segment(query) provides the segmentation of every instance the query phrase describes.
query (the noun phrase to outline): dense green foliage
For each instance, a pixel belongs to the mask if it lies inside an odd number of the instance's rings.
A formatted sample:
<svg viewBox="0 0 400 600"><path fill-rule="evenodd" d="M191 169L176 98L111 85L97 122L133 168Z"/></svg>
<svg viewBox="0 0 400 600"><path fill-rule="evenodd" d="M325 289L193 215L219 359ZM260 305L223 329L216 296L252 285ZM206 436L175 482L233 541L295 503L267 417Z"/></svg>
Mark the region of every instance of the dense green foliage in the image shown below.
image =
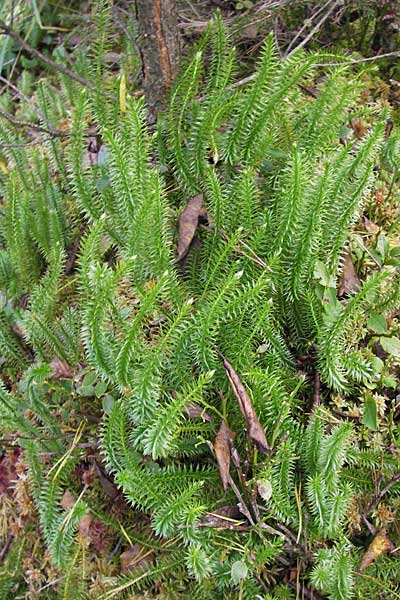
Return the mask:
<svg viewBox="0 0 400 600"><path fill-rule="evenodd" d="M358 400L366 390L384 391L388 372L366 323L371 314L394 317L400 302L399 273L396 260L383 261L379 269L369 269L359 290L338 298L338 282L353 228L374 183L374 170L383 157L396 161L398 133L385 142L387 111L373 106L368 112L371 126L362 139L343 138L343 128L357 111L359 81L349 78L344 66L330 69L313 98L304 86L315 78L327 56L297 51L282 63L270 35L263 44L254 78L247 85L232 87L236 70L235 55L219 18L215 18L178 78L168 108L153 131L147 127L144 99L129 97L104 67L109 13L105 5L98 8L98 41L90 56L80 56L75 68L96 86L96 93L62 77L62 101L55 102L51 84L41 83L37 90L44 123L57 129L65 119L70 123L70 135L23 147L13 128L2 122L0 136L8 167L2 175L0 278L2 292L0 344L4 382L0 390L1 429L16 437L28 465L31 494L39 515L41 533L54 565L63 571L59 598L129 597L135 590L161 586L164 597L203 598L296 598L296 591L282 574L301 564L300 579L332 600L366 597L369 581L355 575L364 544L355 540L350 515L360 497L370 498L374 491L371 473L378 466L384 481L390 481L398 467L398 430L392 420L389 436L393 451L363 442L345 413L329 412L331 398ZM88 510L119 532L118 519L108 515L82 485L76 487L76 501L65 508L63 492L74 487L74 470L85 455L79 443L85 424L85 410L102 420L98 440L104 462L132 509L149 517L140 541L154 549L153 559L128 574L103 580L104 592L88 590L84 564L88 554L77 529ZM266 456L252 446L221 360L221 353L231 363L247 389L271 450ZM233 486L223 493L212 445L223 419L235 434L239 478L232 465ZM185 258L176 261L177 219L190 197L204 194L202 223ZM249 513L210 527L210 513L237 504L239 492ZM63 419L72 418L80 425L74 439L65 434ZM322 406L313 405L313 380L321 378ZM59 376L60 361L76 374L73 380ZM99 147L94 159L87 150L89 134ZM396 499L400 486L393 485L386 497ZM6 570L0 583L8 597ZM80 244L77 262L73 258L77 239ZM396 556L385 559L400 566Z"/></svg>

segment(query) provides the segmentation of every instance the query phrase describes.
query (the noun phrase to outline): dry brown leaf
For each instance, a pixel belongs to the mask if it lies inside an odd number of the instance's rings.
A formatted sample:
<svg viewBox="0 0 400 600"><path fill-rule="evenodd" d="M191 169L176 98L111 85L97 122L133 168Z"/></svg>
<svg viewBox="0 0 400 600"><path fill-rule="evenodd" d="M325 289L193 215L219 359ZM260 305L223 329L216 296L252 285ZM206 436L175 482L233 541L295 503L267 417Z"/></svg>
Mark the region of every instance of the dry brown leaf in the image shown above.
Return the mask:
<svg viewBox="0 0 400 600"><path fill-rule="evenodd" d="M73 494L68 490L66 490L63 495L61 499L61 505L64 510L68 510L72 508L74 506L75 502L75 498Z"/></svg>
<svg viewBox="0 0 400 600"><path fill-rule="evenodd" d="M356 291L360 288L361 283L354 266L350 254L347 254L345 258L343 269L339 281L339 289L338 293L339 297L343 296Z"/></svg>
<svg viewBox="0 0 400 600"><path fill-rule="evenodd" d="M90 512L88 512L84 514L84 516L80 519L79 524L79 532L83 539L84 539L89 542L91 541L90 538L90 530L93 519L93 518Z"/></svg>
<svg viewBox="0 0 400 600"><path fill-rule="evenodd" d="M351 128L353 129L354 135L358 140L362 139L365 135L367 131L367 126L365 122L361 119L359 118L353 118L350 123Z"/></svg>
<svg viewBox="0 0 400 600"><path fill-rule="evenodd" d="M211 422L212 421L212 417L206 412L204 408L197 404L193 402L188 405L185 410L189 418L201 418L207 422Z"/></svg>
<svg viewBox="0 0 400 600"><path fill-rule="evenodd" d="M378 225L377 225L366 217L367 216L363 215L362 219L364 226L365 231L369 233L375 233L379 232L380 229Z"/></svg>
<svg viewBox="0 0 400 600"><path fill-rule="evenodd" d="M215 510L214 512L205 514L199 523L198 521L198 526L206 527L210 527L233 530L244 530L248 529L249 525L236 505L228 505Z"/></svg>
<svg viewBox="0 0 400 600"><path fill-rule="evenodd" d="M377 188L375 191L375 201L376 205L380 206L381 205L384 203L384 198L385 198L384 194L384 190L381 188Z"/></svg>
<svg viewBox="0 0 400 600"><path fill-rule="evenodd" d="M390 119L388 119L386 123L385 132L385 139L388 139L393 131L394 125L393 121Z"/></svg>
<svg viewBox="0 0 400 600"><path fill-rule="evenodd" d="M120 494L116 485L104 474L103 470L100 465L96 459L92 459L92 463L95 469L101 484L101 486L104 492L112 501L116 501Z"/></svg>
<svg viewBox="0 0 400 600"><path fill-rule="evenodd" d="M146 551L144 547L143 547L138 544L134 544L125 550L120 556L120 563L121 573L127 573L134 567L142 566L149 561L149 556L153 552Z"/></svg>
<svg viewBox="0 0 400 600"><path fill-rule="evenodd" d="M74 370L66 363L62 361L57 357L51 361L50 365L52 369L50 377L55 380L60 379L72 379L74 376Z"/></svg>
<svg viewBox="0 0 400 600"><path fill-rule="evenodd" d="M240 380L238 375L231 364L223 357L222 357L227 376L235 396L238 402L240 410L245 420L249 437L257 448L264 454L269 454L269 446L263 429L256 414L250 398L244 386Z"/></svg>
<svg viewBox="0 0 400 600"><path fill-rule="evenodd" d="M387 531L385 529L381 529L373 539L364 555L363 556L359 568L359 572L365 569L378 558L378 557L387 552L391 549L391 543L387 535Z"/></svg>
<svg viewBox="0 0 400 600"><path fill-rule="evenodd" d="M181 214L179 220L178 252L177 261L181 260L187 253L196 231L198 224L199 216L201 211L203 198L203 194L198 194L190 199L187 205Z"/></svg>
<svg viewBox="0 0 400 600"><path fill-rule="evenodd" d="M229 483L230 475L230 467L231 445L234 435L233 433L223 420L215 439L214 448L219 468L221 480L222 482L224 491L226 491Z"/></svg>
<svg viewBox="0 0 400 600"><path fill-rule="evenodd" d="M91 135L87 137L87 145L83 155L83 166L85 169L93 166L97 164L98 154L100 149L97 140L96 135Z"/></svg>

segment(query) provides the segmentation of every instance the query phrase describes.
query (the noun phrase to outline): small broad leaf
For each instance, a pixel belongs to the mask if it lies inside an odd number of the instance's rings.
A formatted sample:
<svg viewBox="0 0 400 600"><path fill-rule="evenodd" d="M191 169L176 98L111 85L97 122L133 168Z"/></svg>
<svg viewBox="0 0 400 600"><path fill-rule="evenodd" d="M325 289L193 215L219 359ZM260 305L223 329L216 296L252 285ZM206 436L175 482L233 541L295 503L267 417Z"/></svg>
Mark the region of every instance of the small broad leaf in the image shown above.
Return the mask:
<svg viewBox="0 0 400 600"><path fill-rule="evenodd" d="M384 363L379 357L375 356L371 359L371 365L374 371L375 375L380 375L382 372L384 368Z"/></svg>
<svg viewBox="0 0 400 600"><path fill-rule="evenodd" d="M103 381L100 381L96 384L95 389L95 394L97 398L100 398L106 392L108 388L108 384L107 383Z"/></svg>
<svg viewBox="0 0 400 600"><path fill-rule="evenodd" d="M262 354L263 354L268 351L269 347L269 344L265 343L261 345L257 348L257 353Z"/></svg>
<svg viewBox="0 0 400 600"><path fill-rule="evenodd" d="M102 144L100 148L97 157L97 161L98 165L102 167L106 166L108 158L108 151L106 145Z"/></svg>
<svg viewBox="0 0 400 600"><path fill-rule="evenodd" d="M387 325L386 320L384 316L376 312L372 312L369 317L367 323L368 328L375 332L379 334L383 334L387 332Z"/></svg>
<svg viewBox="0 0 400 600"><path fill-rule="evenodd" d="M97 374L93 371L89 371L91 372L86 373L82 381L82 385L83 387L92 386L95 382L97 378Z"/></svg>
<svg viewBox="0 0 400 600"><path fill-rule="evenodd" d="M375 399L371 396L368 396L365 401L362 422L365 426L372 430L377 430L377 407Z"/></svg>
<svg viewBox="0 0 400 600"><path fill-rule="evenodd" d="M181 260L187 253L196 231L203 200L203 194L198 194L190 199L187 205L181 214L179 220L178 254L177 260Z"/></svg>
<svg viewBox="0 0 400 600"><path fill-rule="evenodd" d="M259 494L266 502L269 501L272 496L273 489L272 488L271 482L268 480L265 479L257 481L257 489Z"/></svg>
<svg viewBox="0 0 400 600"><path fill-rule="evenodd" d="M387 376L382 379L382 382L384 386L392 389L396 389L398 384L398 382L396 378L389 376Z"/></svg>
<svg viewBox="0 0 400 600"><path fill-rule="evenodd" d="M237 585L241 580L245 579L248 575L248 570L247 566L244 561L236 561L232 564L231 571L231 577L234 584Z"/></svg>
<svg viewBox="0 0 400 600"><path fill-rule="evenodd" d="M77 393L78 395L87 397L96 395L95 394L95 388L92 386L82 386L77 389Z"/></svg>
<svg viewBox="0 0 400 600"><path fill-rule="evenodd" d="M381 337L380 340L380 344L385 352L395 357L400 357L400 339L396 337L392 336L394 337Z"/></svg>
<svg viewBox="0 0 400 600"><path fill-rule="evenodd" d="M329 287L336 288L336 283L335 279L328 270L327 266L321 261L317 260L315 264L314 276L316 280L320 282L324 287Z"/></svg>
<svg viewBox="0 0 400 600"><path fill-rule="evenodd" d="M102 191L107 188L110 187L111 183L110 179L106 176L103 176L97 181L96 186L97 191Z"/></svg>
<svg viewBox="0 0 400 600"><path fill-rule="evenodd" d="M112 412L115 402L114 398L110 395L109 394L104 397L102 402L103 408L104 413L109 415Z"/></svg>

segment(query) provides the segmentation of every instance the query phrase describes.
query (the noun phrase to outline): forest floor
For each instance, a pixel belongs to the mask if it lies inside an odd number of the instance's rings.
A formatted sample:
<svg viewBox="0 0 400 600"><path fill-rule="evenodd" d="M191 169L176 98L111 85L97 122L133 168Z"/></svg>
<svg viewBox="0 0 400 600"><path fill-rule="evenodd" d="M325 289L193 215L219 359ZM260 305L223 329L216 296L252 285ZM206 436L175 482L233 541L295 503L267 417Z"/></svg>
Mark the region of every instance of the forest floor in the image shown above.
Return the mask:
<svg viewBox="0 0 400 600"><path fill-rule="evenodd" d="M216 9L220 10L238 49L242 79L251 73L259 50L267 33L272 30L282 55L300 43L309 48L350 53L356 70L362 70L362 102L358 115L343 129L342 136L354 135L356 139L361 139L370 124L368 113L362 108L377 103L390 106L392 123L400 126L400 68L398 59L400 10L396 2L377 2L367 9L364 2L333 3L331 14L321 11L322 2L298 3L282 0L270 1L179 0L179 30L183 39L183 54L187 55ZM100 388L93 388L93 373L84 368L73 381L68 373L56 375L68 386L75 386L81 397L80 411L66 416L65 433L82 453L82 460L71 475L71 487L83 484L89 495L101 497L103 505L112 516L112 524L108 525L92 513L79 523L79 533L90 551L86 574L99 598L106 578L128 574L132 566L144 566L154 550L143 547L141 534L134 540L131 530L145 530L148 524L143 516L136 517L107 473L97 446L97 435L102 410L108 411L109 396ZM32 3L17 14L12 27L37 53L22 48L18 41L6 45L7 35L0 36L0 112L16 128L25 123L28 144L35 142L37 117L36 102L37 80L54 76L42 56L59 61L64 56L67 70L73 70L75 55L93 42L96 32L87 3L58 3L55 11L53 3ZM30 495L23 455L14 437L0 441L0 574L15 577L14 598L52 598L64 576L52 563L39 533L38 517ZM400 165L392 164L390 154L381 163L364 212L354 229L339 288L339 296L355 291L371 267L398 263L400 254ZM386 323L371 314L370 329L386 372L386 382L378 389L370 388L367 413L356 403L346 404L339 394L329 408L339 416L345 416L354 423L358 433L371 447L383 445L389 450L400 439L392 431L398 430L400 418L400 328L398 314ZM141 94L140 60L136 50L141 41L135 38L135 24L129 11L129 2L117 3L112 46L108 51L107 58L117 77L123 64L127 75L127 86L133 94ZM375 495L369 499L372 510L370 526L371 539L388 524L400 540L399 508L384 503L384 489L377 469ZM8 561L10 548L23 531L24 537L17 563L22 566L22 573L13 573L12 564ZM97 160L96 138L88 138L87 160ZM168 589L157 590L157 583L142 598L168 597ZM67 489L61 501L63 508L71 507L77 499ZM8 173L8 154L0 148L0 172ZM11 1L0 8L0 18L9 23ZM101 399L101 406L93 407L88 389ZM76 430L82 417L86 418L85 432ZM366 559L372 562L379 556L379 551ZM293 574L288 572L287 581L293 582ZM64 368L61 363L54 365L55 370ZM392 133L388 123L387 138ZM392 582L399 591L400 583Z"/></svg>

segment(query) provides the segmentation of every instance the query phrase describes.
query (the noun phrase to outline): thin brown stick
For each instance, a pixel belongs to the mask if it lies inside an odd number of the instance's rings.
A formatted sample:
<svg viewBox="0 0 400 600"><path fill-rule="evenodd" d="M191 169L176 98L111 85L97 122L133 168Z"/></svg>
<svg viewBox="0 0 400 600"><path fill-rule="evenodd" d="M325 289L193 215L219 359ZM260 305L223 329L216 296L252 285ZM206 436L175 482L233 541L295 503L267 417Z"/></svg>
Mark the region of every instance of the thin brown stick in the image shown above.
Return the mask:
<svg viewBox="0 0 400 600"><path fill-rule="evenodd" d="M39 125L29 122L20 120L16 118L10 113L0 108L0 115L10 122L10 123L19 127L29 128L30 129L48 134L54 137L64 137L70 134L66 131L59 130Z"/></svg>
<svg viewBox="0 0 400 600"><path fill-rule="evenodd" d="M363 514L366 518L378 505L382 499L391 488L395 485L400 482L400 472L394 475L391 480L387 483L385 487L381 489L378 489L370 503L368 505Z"/></svg>
<svg viewBox="0 0 400 600"><path fill-rule="evenodd" d="M47 142L50 141L54 140L54 136L49 136L51 137L43 138L38 138L34 140L29 142L19 143L0 143L0 148L20 148L36 146Z"/></svg>
<svg viewBox="0 0 400 600"><path fill-rule="evenodd" d="M365 58L358 59L354 59L347 61L340 62L320 63L316 63L312 66L319 68L337 66L349 66L377 60L384 58L392 57L396 57L400 56L400 51L394 51L388 53L380 54ZM227 91L232 90L247 84L251 82L257 78L258 73L254 73L226 87ZM200 102L203 98L199 98Z"/></svg>
<svg viewBox="0 0 400 600"><path fill-rule="evenodd" d="M4 77L0 75L0 81L1 81L10 88L22 99L32 108L43 122L47 122L45 117L38 107L32 100L32 99L25 95L15 84Z"/></svg>
<svg viewBox="0 0 400 600"><path fill-rule="evenodd" d="M335 9L340 3L339 1L335 1L332 5L326 12L323 16L315 25L306 37L294 48L289 52L288 51L287 57L291 56L292 54L296 52L307 44L310 40L321 27Z"/></svg>
<svg viewBox="0 0 400 600"><path fill-rule="evenodd" d="M229 484L231 487L239 502L239 509L242 514L247 518L250 524L254 526L256 524L255 523L249 510L246 505L242 496L238 488L230 475L229 476Z"/></svg>
<svg viewBox="0 0 400 600"><path fill-rule="evenodd" d="M20 44L22 48L51 68L90 89L95 89L96 86L79 75L62 65L61 65L44 55L39 51L28 44L24 39L2 20L0 18L0 28L5 34L9 36Z"/></svg>
<svg viewBox="0 0 400 600"><path fill-rule="evenodd" d="M353 59L349 61L342 62L326 63L318 63L313 66L317 67L343 66L350 66L354 64L358 64L366 62L374 61L379 59L391 57L396 57L400 56L400 51L387 52L389 53L380 54L369 57L365 57L358 59Z"/></svg>
<svg viewBox="0 0 400 600"><path fill-rule="evenodd" d="M328 0L325 4L320 7L310 18L305 20L303 24L292 39L289 44L286 50L286 55L290 52L294 45L297 40L308 27L311 24L312 20L316 18L331 2L331 0Z"/></svg>

